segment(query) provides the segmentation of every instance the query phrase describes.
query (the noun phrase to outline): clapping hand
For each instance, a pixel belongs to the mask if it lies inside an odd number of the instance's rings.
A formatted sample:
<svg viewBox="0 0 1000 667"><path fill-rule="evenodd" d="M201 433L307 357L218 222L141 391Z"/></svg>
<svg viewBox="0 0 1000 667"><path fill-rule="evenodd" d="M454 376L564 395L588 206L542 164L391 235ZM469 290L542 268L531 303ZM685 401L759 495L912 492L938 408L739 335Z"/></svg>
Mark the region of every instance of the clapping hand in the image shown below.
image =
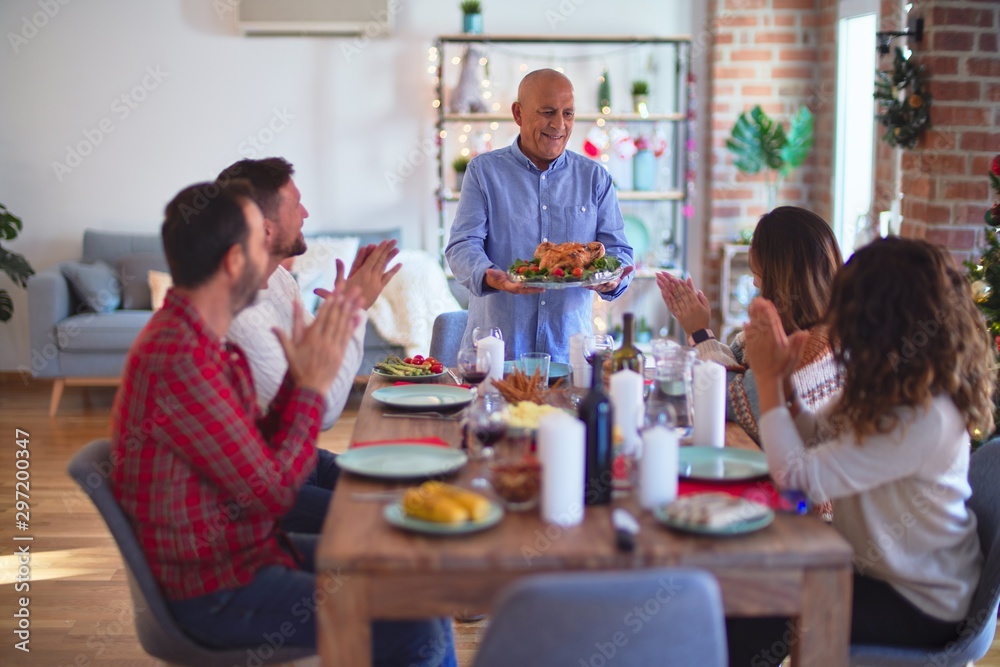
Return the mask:
<svg viewBox="0 0 1000 667"><path fill-rule="evenodd" d="M349 287L358 287L361 295L361 308L365 310L371 307L384 288L402 267L400 263L387 271L388 263L400 253L394 240L386 240L377 245L371 244L360 248L346 277L344 264L340 259L336 259L336 277L333 290L340 291ZM324 299L328 298L333 292L319 287L314 293Z"/></svg>
<svg viewBox="0 0 1000 667"><path fill-rule="evenodd" d="M710 320L711 308L708 300L702 291L695 289L692 279L682 280L666 272L656 274L656 281L666 305L687 335L710 326Z"/></svg>
<svg viewBox="0 0 1000 667"><path fill-rule="evenodd" d="M293 323L291 333L274 329L285 355L290 373L297 386L312 389L324 395L338 374L347 345L360 321L361 290L356 287L349 287L329 295L321 304L311 325L305 326L302 304L296 300L293 304Z"/></svg>
<svg viewBox="0 0 1000 667"><path fill-rule="evenodd" d="M791 376L800 360L804 344L809 338L808 332L798 331L789 336L785 333L779 313L771 301L758 297L751 302L748 310L750 321L744 328L747 360L759 381L783 381Z"/></svg>

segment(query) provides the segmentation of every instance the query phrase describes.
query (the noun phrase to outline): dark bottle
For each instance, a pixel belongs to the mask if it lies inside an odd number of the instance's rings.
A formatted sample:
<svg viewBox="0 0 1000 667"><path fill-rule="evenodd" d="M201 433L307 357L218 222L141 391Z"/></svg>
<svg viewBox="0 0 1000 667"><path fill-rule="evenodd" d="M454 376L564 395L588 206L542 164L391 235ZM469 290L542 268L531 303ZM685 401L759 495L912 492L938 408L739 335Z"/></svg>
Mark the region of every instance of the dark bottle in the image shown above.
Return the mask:
<svg viewBox="0 0 1000 667"><path fill-rule="evenodd" d="M584 502L588 505L605 505L611 503L612 491L612 462L613 458L612 437L612 408L610 400L604 391L602 373L603 369L604 355L596 353L590 362L593 368L591 389L578 405L578 416L585 426L586 446Z"/></svg>
<svg viewBox="0 0 1000 667"><path fill-rule="evenodd" d="M623 317L624 332L622 345L612 354L612 367L614 372L626 369L631 370L644 377L645 363L644 356L635 346L634 317L633 313L625 313Z"/></svg>

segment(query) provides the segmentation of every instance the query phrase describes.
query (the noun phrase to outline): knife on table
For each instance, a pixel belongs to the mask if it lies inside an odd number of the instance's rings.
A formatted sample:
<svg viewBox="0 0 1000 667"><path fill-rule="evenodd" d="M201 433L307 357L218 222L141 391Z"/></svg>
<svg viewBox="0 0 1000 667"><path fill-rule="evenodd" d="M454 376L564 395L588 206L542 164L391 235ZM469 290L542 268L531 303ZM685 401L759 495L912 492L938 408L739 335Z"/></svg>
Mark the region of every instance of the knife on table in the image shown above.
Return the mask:
<svg viewBox="0 0 1000 667"><path fill-rule="evenodd" d="M639 524L629 511L623 508L615 508L612 513L611 517L613 526L616 532L616 545L619 550L629 552L634 550L635 546L635 537L638 533L640 528Z"/></svg>

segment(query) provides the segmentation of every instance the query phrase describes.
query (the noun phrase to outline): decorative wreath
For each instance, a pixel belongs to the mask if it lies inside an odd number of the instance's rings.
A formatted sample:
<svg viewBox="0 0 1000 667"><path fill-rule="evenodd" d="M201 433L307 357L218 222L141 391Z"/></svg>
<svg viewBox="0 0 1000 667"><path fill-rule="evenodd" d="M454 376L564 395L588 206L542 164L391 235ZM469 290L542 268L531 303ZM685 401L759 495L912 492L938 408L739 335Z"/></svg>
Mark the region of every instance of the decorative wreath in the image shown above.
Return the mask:
<svg viewBox="0 0 1000 667"><path fill-rule="evenodd" d="M874 97L879 103L878 121L887 128L881 139L893 147L913 148L923 132L930 124L931 95L925 90L923 80L924 68L916 64L904 56L902 51L898 46L895 51L893 68L891 72L877 71Z"/></svg>

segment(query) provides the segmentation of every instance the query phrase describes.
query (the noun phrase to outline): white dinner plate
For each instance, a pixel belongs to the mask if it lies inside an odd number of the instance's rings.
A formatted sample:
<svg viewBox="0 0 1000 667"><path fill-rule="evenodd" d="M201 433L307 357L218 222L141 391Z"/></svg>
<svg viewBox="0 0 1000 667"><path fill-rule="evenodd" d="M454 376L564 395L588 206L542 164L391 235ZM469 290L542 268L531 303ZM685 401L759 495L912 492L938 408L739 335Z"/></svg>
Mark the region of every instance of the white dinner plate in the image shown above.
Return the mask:
<svg viewBox="0 0 1000 667"><path fill-rule="evenodd" d="M411 385L384 387L376 390L371 394L372 398L380 403L394 408L423 410L430 409L443 409L456 408L470 403L475 396L475 392L467 388L450 385L426 384L428 385Z"/></svg>
<svg viewBox="0 0 1000 667"><path fill-rule="evenodd" d="M434 477L448 474L456 471L465 465L468 459L465 453L459 450L438 446L410 444L385 444L350 449L337 457L337 464L342 469L355 474L382 479L408 479Z"/></svg>
<svg viewBox="0 0 1000 667"><path fill-rule="evenodd" d="M387 505L384 511L384 517L392 525L405 530L426 534L441 535L456 535L477 532L491 527L500 522L504 515L504 509L497 503L490 501L490 509L485 517L477 521L469 521L454 523L433 522L408 516L399 502Z"/></svg>
<svg viewBox="0 0 1000 667"><path fill-rule="evenodd" d="M763 452L738 449L726 447L721 448L700 446L685 446L679 448L679 478L703 481L738 481L766 477L769 473L766 456Z"/></svg>

